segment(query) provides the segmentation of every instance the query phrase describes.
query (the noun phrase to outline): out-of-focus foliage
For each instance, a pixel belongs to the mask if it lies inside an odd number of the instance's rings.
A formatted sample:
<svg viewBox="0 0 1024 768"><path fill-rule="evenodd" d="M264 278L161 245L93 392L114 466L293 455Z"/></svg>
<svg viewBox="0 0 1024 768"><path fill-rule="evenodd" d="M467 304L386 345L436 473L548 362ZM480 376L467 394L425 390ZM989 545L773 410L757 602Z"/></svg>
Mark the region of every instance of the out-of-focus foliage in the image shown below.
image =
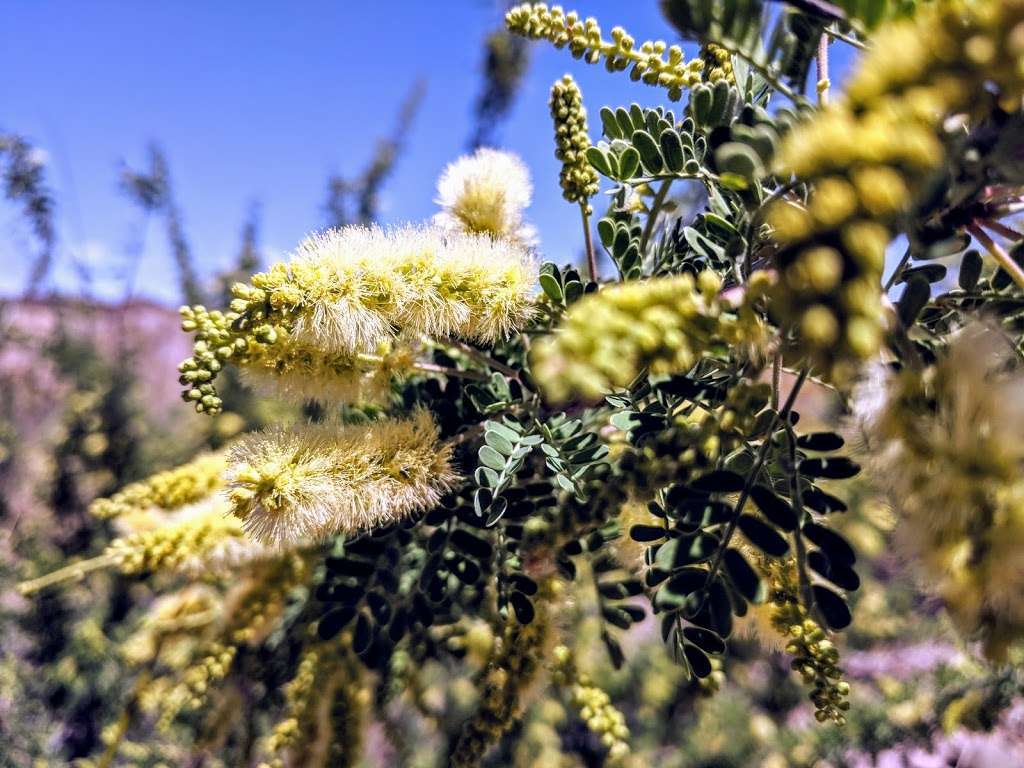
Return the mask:
<svg viewBox="0 0 1024 768"><path fill-rule="evenodd" d="M178 370L183 399L216 425L157 460L128 393L141 365L126 353L105 362L67 342L51 347L65 376L79 377L52 454L55 470L45 492L65 535L22 538L21 598L11 612L18 652L1 668L18 721L44 725L11 731L12 765L43 756L104 765L731 766L1011 765L1024 761L1024 484L1022 352L1024 5L1020 0L930 3L788 2L771 14L762 2L665 0L665 17L698 51L646 40L559 7L529 2L507 10L508 29L655 88L682 108L611 104L593 110L571 75L553 84L549 105L560 178L567 213L580 217L587 269L541 261L529 235L530 177L519 159L491 149L454 161L439 181L440 210L430 224L378 229L378 191L394 164L419 99L415 88L391 137L356 183L332 180L329 214L339 229L307 239L289 257L260 270L251 219L234 275L221 278L217 308L202 305L162 156L126 183L143 208L163 213L182 276L182 324L194 346ZM517 60L489 58L477 136L486 135L513 93ZM826 76L830 44L867 48L840 94ZM292 405L266 406L243 390L245 384ZM18 434L0 430L6 451L18 450ZM887 264L892 241L906 253ZM614 273L600 274L599 248Z"/></svg>

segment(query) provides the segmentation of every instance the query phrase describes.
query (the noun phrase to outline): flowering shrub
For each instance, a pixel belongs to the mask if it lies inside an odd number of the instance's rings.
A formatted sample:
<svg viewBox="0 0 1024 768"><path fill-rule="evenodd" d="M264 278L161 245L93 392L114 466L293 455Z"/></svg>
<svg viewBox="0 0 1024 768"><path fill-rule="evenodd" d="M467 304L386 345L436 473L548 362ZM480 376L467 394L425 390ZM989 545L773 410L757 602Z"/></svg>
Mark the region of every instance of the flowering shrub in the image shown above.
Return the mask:
<svg viewBox="0 0 1024 768"><path fill-rule="evenodd" d="M440 210L429 223L392 228L351 226L310 237L288 259L233 285L228 307L181 309L195 352L179 366L184 400L205 415L223 411L217 380L231 368L263 395L319 404L317 424L289 420L239 437L225 449L127 487L91 507L121 533L104 554L21 584L26 595L106 567L145 576L167 591L133 656L146 670L99 763L109 766L136 715L195 729L211 753L233 749L230 683L282 692L261 705L256 754L265 766L355 765L363 726L371 717L402 742L394 702L403 698L434 726L438 765L481 766L496 747L565 765L565 751L541 717L535 730L516 728L531 695L565 701L598 744L594 764L631 765L631 726L613 698L576 662L574 607L596 601L596 632L614 669L631 653L628 637L656 626L675 669L664 678L708 696L721 687L733 634L753 633L787 655L816 720L831 728L852 718L840 633L854 622L850 602L863 584L854 547L841 530L851 479L859 473L890 495L897 521L893 534L963 635L994 663L1011 658L1024 633L1024 424L1020 406L1024 241L1011 219L1024 208L1024 0L791 4L770 15L761 2L662 0L665 15L683 38L701 44L696 58L660 41L637 42L619 26L606 38L597 21L536 2L509 9L507 29L658 88L683 109L603 106L592 121L570 74L553 84L550 105L560 180L565 201L579 209L587 268L542 263L527 211L532 190L525 164L507 153L484 148L449 165L437 185ZM811 388L831 390L849 412L842 429L806 428L798 410ZM841 96L832 97L826 69L830 39L867 49ZM443 713L424 696L424 677L439 667L454 676ZM683 214L670 193L684 184L700 192L697 209ZM905 252L883 283L887 252L895 241ZM803 96L815 65L817 103Z"/></svg>

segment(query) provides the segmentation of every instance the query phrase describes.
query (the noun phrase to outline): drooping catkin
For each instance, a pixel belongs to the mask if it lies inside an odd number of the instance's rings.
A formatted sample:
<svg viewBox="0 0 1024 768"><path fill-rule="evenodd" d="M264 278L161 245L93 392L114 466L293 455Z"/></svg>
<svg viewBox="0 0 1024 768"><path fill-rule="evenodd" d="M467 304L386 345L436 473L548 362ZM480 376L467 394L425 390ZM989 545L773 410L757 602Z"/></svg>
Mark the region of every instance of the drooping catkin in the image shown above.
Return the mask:
<svg viewBox="0 0 1024 768"><path fill-rule="evenodd" d="M521 243L484 234L447 231L435 226L408 226L389 229L374 227L348 227L313 236L302 243L288 262L281 262L233 287L234 298L229 312L209 311L201 307L183 308L183 328L195 335L194 354L179 366L184 398L202 412L217 413L222 405L213 382L225 364L236 362L245 367L254 356L274 362L279 358L273 347L285 340L310 353L353 357L360 366L369 362L359 355L374 355L425 336L440 339L455 338L489 344L505 339L529 320L533 313L532 299L535 271L531 255ZM316 361L321 374L331 373L322 357Z"/></svg>
<svg viewBox="0 0 1024 768"><path fill-rule="evenodd" d="M164 511L170 511L202 500L223 485L222 475L226 465L224 454L203 454L184 465L157 473L143 480L129 484L111 496L94 500L89 507L90 514L101 519L109 519L134 511L142 511L152 508Z"/></svg>
<svg viewBox="0 0 1024 768"><path fill-rule="evenodd" d="M251 538L272 546L285 547L307 540L320 540L340 532L352 533L371 530L433 507L457 477L451 466L451 448L438 442L438 429L428 411L420 410L407 419L386 419L358 425L310 425L246 436L231 450L227 492L235 515Z"/></svg>
<svg viewBox="0 0 1024 768"><path fill-rule="evenodd" d="M202 645L192 661L179 676L175 686L168 692L162 703L162 711L159 725L166 730L180 711L196 709L203 705L211 691L229 672L242 645L254 646L263 641L276 624L284 610L289 595L308 575L308 564L305 558L293 553L267 563L256 569L226 597L220 621Z"/></svg>
<svg viewBox="0 0 1024 768"><path fill-rule="evenodd" d="M589 730L594 733L608 750L608 765L621 765L622 760L629 754L628 740L630 733L623 715L612 703L608 694L594 683L589 676L578 669L573 653L566 645L558 645L553 651L553 682L567 690L573 705Z"/></svg>
<svg viewBox="0 0 1024 768"><path fill-rule="evenodd" d="M548 618L545 610L538 610L533 622L523 627L511 618L500 641L496 645L485 670L481 697L476 711L463 726L449 753L449 765L453 768L477 768L489 750L512 727L522 710L522 696L539 672L543 647L549 634Z"/></svg>

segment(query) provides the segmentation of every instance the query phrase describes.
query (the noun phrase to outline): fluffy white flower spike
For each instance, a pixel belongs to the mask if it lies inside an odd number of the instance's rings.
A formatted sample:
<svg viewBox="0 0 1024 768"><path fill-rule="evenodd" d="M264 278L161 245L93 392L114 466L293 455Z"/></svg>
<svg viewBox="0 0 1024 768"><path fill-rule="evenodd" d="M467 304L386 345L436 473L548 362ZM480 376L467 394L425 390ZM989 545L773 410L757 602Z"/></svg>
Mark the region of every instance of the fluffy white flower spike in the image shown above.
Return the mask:
<svg viewBox="0 0 1024 768"><path fill-rule="evenodd" d="M291 261L254 278L253 282L269 300L294 318L293 339L327 352L371 352L399 337L414 338L424 335L440 338L456 337L490 343L507 337L530 317L535 268L527 249L512 241L479 234L444 231L437 227L408 226L392 229L350 227L313 236L301 244Z"/></svg>
<svg viewBox="0 0 1024 768"><path fill-rule="evenodd" d="M532 188L529 171L520 158L512 153L483 147L471 155L464 156L448 165L438 181L438 196L436 200L443 210L434 217L435 223L449 231L486 234L499 238L514 240L529 246L535 242L535 230L524 222L523 213L531 202Z"/></svg>
<svg viewBox="0 0 1024 768"><path fill-rule="evenodd" d="M450 466L451 448L438 442L438 429L429 413L421 410L408 419L392 419L347 426L316 425L252 434L242 439L231 452L228 488L232 509L249 535L262 543L283 548L305 541L323 539L340 532L355 533L387 525L435 505L457 477Z"/></svg>

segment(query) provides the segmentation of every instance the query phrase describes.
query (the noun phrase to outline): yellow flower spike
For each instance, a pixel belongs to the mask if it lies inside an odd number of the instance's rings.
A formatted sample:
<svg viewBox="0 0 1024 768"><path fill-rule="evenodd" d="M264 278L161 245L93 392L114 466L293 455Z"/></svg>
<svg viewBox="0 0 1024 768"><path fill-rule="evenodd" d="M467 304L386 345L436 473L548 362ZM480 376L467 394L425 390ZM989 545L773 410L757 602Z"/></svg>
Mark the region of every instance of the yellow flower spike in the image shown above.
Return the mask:
<svg viewBox="0 0 1024 768"><path fill-rule="evenodd" d="M808 204L812 228L797 207L780 201L773 206L766 218L782 248L777 256L782 278L772 293L773 316L779 323L797 328L814 369L840 383L857 362L877 353L883 336L883 315L879 310L885 245L891 238L899 219L914 203L914 190L928 187L922 182L942 161L944 149L939 135L946 115L989 108L990 88L996 86L997 96L1020 92L1024 78L1012 53L1013 28L1024 22L1024 1L999 0L984 4L955 3L922 9L913 19L896 20L880 28L871 49L847 88L846 98L790 131L776 155L776 172L814 183ZM808 272L808 250L839 239L845 264L838 282ZM871 217L873 224L857 220L859 214ZM860 284L854 291L845 290L849 283Z"/></svg>
<svg viewBox="0 0 1024 768"><path fill-rule="evenodd" d="M202 500L223 485L222 476L227 461L222 454L205 454L182 466L155 474L145 479L126 486L111 497L93 500L89 508L90 514L101 519L109 519L135 511L142 511L154 508L163 511L169 511Z"/></svg>
<svg viewBox="0 0 1024 768"><path fill-rule="evenodd" d="M608 765L619 765L629 753L628 739L630 734L623 715L612 703L607 693L595 685L587 675L578 670L573 652L565 645L558 645L553 651L552 679L554 683L568 692L570 699L580 718L609 751Z"/></svg>
<svg viewBox="0 0 1024 768"><path fill-rule="evenodd" d="M586 152L591 144L588 132L587 115L580 90L571 75L566 74L552 86L549 105L555 128L556 156L562 163L560 181L563 197L569 202L579 203L589 211L589 199L599 191L599 176L586 157Z"/></svg>
<svg viewBox="0 0 1024 768"><path fill-rule="evenodd" d="M570 307L559 329L536 344L532 359L534 376L552 401L563 402L574 397L594 401L616 388L625 387L645 368L657 373L683 372L718 345L744 343L757 346L765 340L765 328L756 314L743 312L735 314L712 293L721 283L717 275L705 272L695 281L691 275L657 278L610 287L584 297Z"/></svg>
<svg viewBox="0 0 1024 768"><path fill-rule="evenodd" d="M340 532L353 533L378 528L434 506L456 478L451 466L451 448L438 442L437 428L428 412L421 410L408 419L381 420L367 424L343 426L314 425L245 436L231 452L228 474L228 492L233 512L251 538L271 546L288 547L304 541L321 540Z"/></svg>
<svg viewBox="0 0 1024 768"><path fill-rule="evenodd" d="M347 359L362 354L376 354L380 348L397 348L424 335L439 339L458 338L488 344L503 340L524 325L533 314L532 292L536 274L531 254L521 243L484 234L448 231L435 226L408 226L391 229L350 227L313 236L302 243L290 260L252 277L252 286L235 286L231 313L209 312L203 307L182 308L183 327L197 336L193 355L179 366L183 397L201 412L218 413L222 405L212 381L225 364L298 372L281 386L299 397L309 390L298 382L304 372L335 379L332 389L337 396L363 394L358 370L365 361ZM378 387L374 384L368 388L371 399Z"/></svg>

